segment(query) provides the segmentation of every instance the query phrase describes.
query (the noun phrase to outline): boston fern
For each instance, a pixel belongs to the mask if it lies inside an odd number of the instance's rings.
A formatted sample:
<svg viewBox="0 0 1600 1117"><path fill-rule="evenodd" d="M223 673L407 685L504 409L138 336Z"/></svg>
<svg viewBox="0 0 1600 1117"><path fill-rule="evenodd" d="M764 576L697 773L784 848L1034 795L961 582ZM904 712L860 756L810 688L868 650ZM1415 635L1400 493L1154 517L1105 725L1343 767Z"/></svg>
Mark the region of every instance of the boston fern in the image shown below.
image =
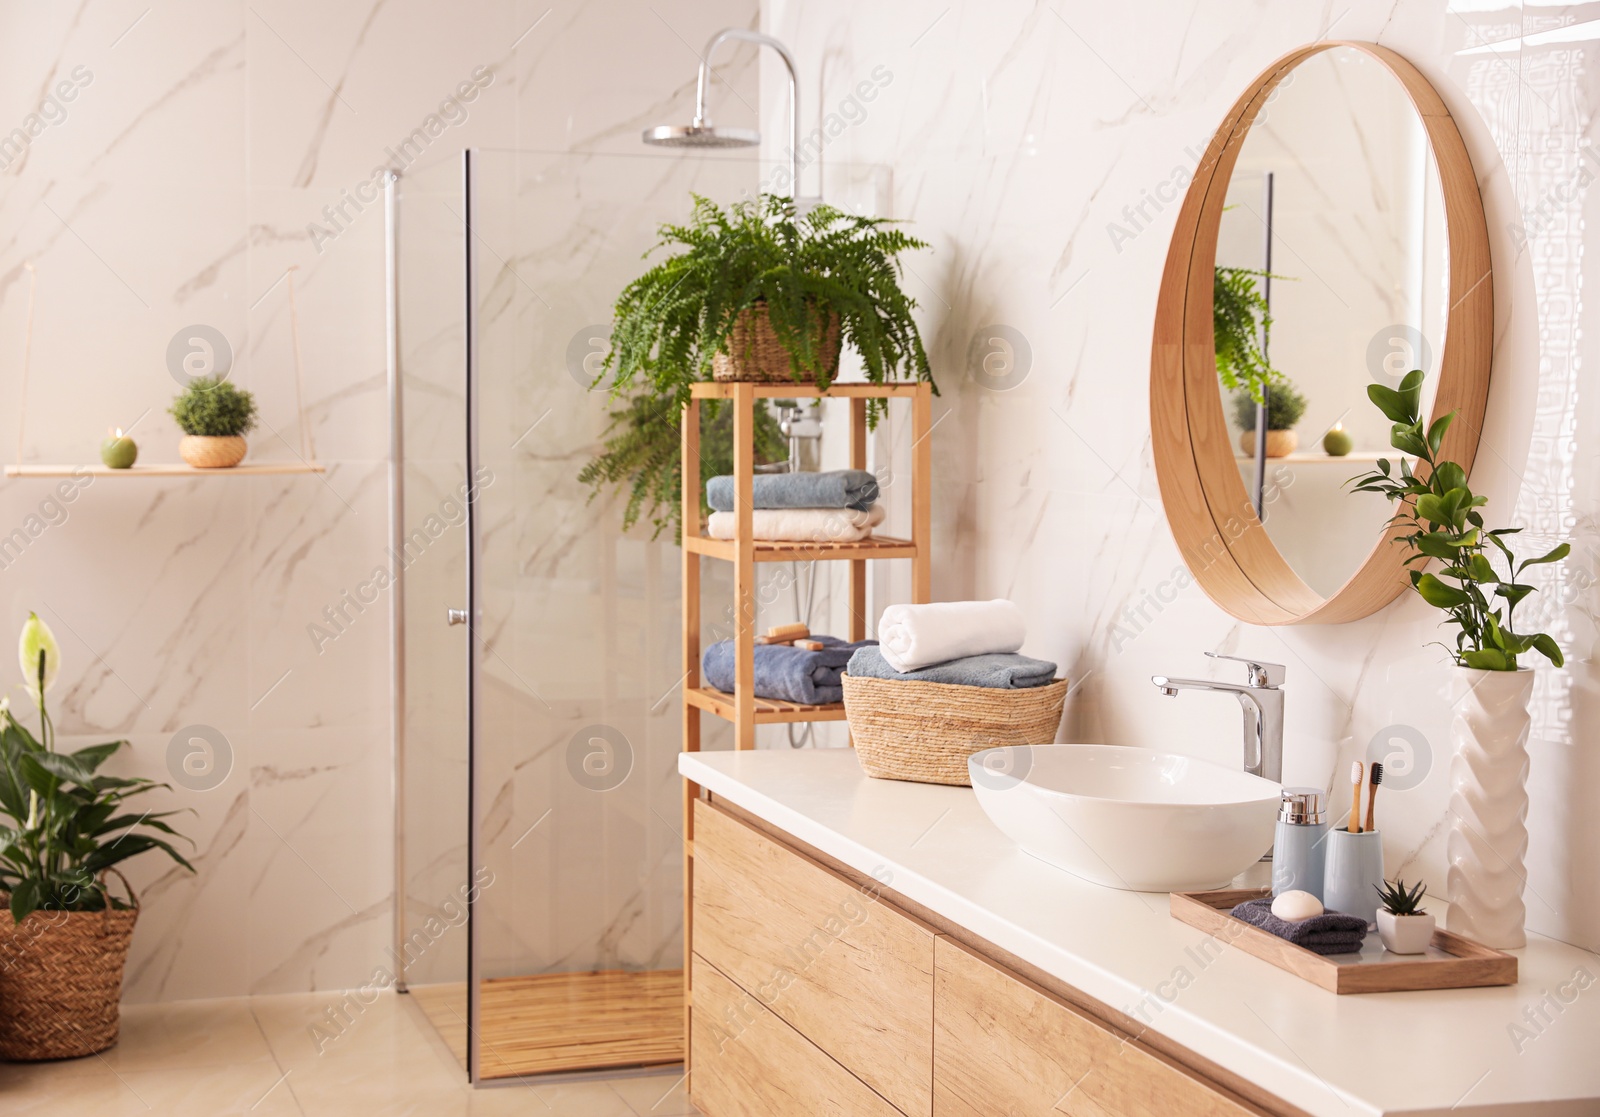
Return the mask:
<svg viewBox="0 0 1600 1117"><path fill-rule="evenodd" d="M1427 467L1420 477L1403 457L1394 476L1390 460L1380 459L1374 472L1352 479L1356 491L1379 492L1400 507L1390 522L1403 531L1399 538L1413 551L1407 562L1411 583L1427 603L1445 611L1459 630L1453 655L1461 667L1500 671L1516 671L1520 654L1535 650L1560 667L1564 661L1561 649L1547 633L1516 633L1511 620L1515 607L1534 591L1534 586L1517 581L1529 567L1561 561L1571 550L1565 541L1543 555L1518 562L1506 540L1521 528L1486 529L1480 509L1488 499L1471 492L1464 469L1457 462L1437 460L1442 440L1455 417L1454 411L1427 425L1420 414L1423 371L1412 370L1395 390L1379 384L1368 385L1369 398L1392 421L1391 444ZM1432 559L1443 563L1436 575L1421 569ZM1494 558L1504 562L1504 575L1495 568Z"/></svg>
<svg viewBox="0 0 1600 1117"><path fill-rule="evenodd" d="M1283 374L1269 363L1264 343L1272 324L1269 305L1255 280L1270 277L1268 272L1234 267L1216 267L1214 273L1213 306L1214 349L1219 379L1229 392L1246 392L1255 403L1263 402L1263 388L1279 383Z"/></svg>
<svg viewBox="0 0 1600 1117"><path fill-rule="evenodd" d="M43 697L59 671L58 647L46 624L31 613L20 640L19 656L40 723L37 738L11 712L8 701L0 704L0 820L0 891L8 892L10 913L18 923L34 911L93 911L123 904L112 898L103 878L106 871L128 858L158 848L190 871L193 867L161 834L177 836L164 819L178 812L153 813L123 804L163 785L147 779L100 774L98 768L128 742L114 741L64 753L55 750L55 731Z"/></svg>
<svg viewBox="0 0 1600 1117"><path fill-rule="evenodd" d="M902 377L932 381L928 360L912 312L917 303L900 288L899 254L928 246L887 219L855 216L822 204L798 216L791 200L770 195L724 207L696 194L690 223L661 226L658 248L681 248L630 283L617 299L611 345L602 375L615 374L613 391L620 396L641 376L659 394L686 403L693 383L707 378L714 354L725 348L739 313L763 305L775 335L789 352L792 375L799 382L812 370L820 388L828 382L819 342L830 317L838 316L843 340L860 354L868 382L882 383Z"/></svg>
<svg viewBox="0 0 1600 1117"><path fill-rule="evenodd" d="M591 500L609 485L627 489L623 526L628 531L646 514L654 528L653 539L671 526L675 542L681 542L681 418L684 411L672 395L658 395L646 389L612 411L602 453L582 469L577 480L594 488ZM701 407L701 474L704 479L733 472L732 408ZM776 419L759 400L754 409L754 456L757 463L780 461L787 455L787 443ZM709 511L701 491L702 512Z"/></svg>

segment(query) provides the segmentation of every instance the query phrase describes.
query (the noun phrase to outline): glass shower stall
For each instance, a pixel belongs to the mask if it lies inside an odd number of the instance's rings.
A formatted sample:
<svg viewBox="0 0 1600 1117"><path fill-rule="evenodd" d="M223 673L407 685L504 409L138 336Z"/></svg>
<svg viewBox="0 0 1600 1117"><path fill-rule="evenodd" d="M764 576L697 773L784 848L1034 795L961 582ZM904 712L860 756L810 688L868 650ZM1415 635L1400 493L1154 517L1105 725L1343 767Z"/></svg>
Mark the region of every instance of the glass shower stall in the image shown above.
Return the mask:
<svg viewBox="0 0 1600 1117"><path fill-rule="evenodd" d="M598 449L615 403L595 380L606 351L612 301L641 270L660 223L686 219L695 193L726 203L755 195L776 169L751 155L645 150L632 154L479 150L407 172L390 184L391 512L395 594L396 953L407 990L476 1083L541 1075L621 1072L682 1062L683 901L680 779L680 553L669 533L653 539L648 524L623 532L621 500L593 495L576 477ZM835 165L820 174L829 202L862 213L886 213L889 181L883 169ZM707 629L729 596L706 568Z"/></svg>

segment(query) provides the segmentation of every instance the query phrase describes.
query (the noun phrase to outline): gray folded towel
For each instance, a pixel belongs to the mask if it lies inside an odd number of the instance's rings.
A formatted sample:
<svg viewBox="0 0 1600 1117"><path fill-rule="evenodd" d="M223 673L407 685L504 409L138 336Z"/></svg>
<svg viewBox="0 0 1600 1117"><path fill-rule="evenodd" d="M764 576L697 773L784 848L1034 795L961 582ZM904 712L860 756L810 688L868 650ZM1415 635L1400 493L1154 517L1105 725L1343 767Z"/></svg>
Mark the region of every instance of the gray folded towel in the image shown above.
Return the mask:
<svg viewBox="0 0 1600 1117"><path fill-rule="evenodd" d="M811 706L842 701L843 694L840 676L853 653L877 641L849 643L830 636L811 636L828 646L816 652L785 645L756 645L754 649L754 692L757 697L781 699ZM711 645L703 655L702 667L706 681L716 689L729 693L735 692L735 653L733 640L724 640Z"/></svg>
<svg viewBox="0 0 1600 1117"><path fill-rule="evenodd" d="M849 508L861 511L869 510L878 497L878 481L872 473L860 470L836 470L825 472L802 472L778 474L758 474L753 477L753 507L757 509L798 508ZM706 486L707 502L714 511L734 511L734 479L730 474L710 478Z"/></svg>
<svg viewBox="0 0 1600 1117"><path fill-rule="evenodd" d="M1242 902L1231 910L1231 915L1287 941L1322 955L1360 952L1367 933L1367 924L1364 918L1334 911L1328 911L1301 921L1286 921L1272 914L1270 896Z"/></svg>
<svg viewBox="0 0 1600 1117"><path fill-rule="evenodd" d="M1046 685L1054 680L1058 665L1014 653L993 653L960 658L909 672L899 672L889 665L880 649L874 646L860 649L850 658L846 672L853 676L905 681L929 682L1003 689L1023 689Z"/></svg>

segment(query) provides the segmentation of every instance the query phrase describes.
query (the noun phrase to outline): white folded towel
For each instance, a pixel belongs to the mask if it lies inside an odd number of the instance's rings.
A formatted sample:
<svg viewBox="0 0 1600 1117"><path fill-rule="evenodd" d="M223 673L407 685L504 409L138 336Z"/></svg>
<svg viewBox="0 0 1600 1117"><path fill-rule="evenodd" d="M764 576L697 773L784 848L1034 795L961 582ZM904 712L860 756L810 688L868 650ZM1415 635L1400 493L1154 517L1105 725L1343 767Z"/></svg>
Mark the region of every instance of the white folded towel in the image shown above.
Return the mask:
<svg viewBox="0 0 1600 1117"><path fill-rule="evenodd" d="M994 653L1018 652L1026 639L1026 624L1021 610L1009 600L997 600L894 605L883 610L877 633L883 658L898 672L908 672L959 658Z"/></svg>
<svg viewBox="0 0 1600 1117"><path fill-rule="evenodd" d="M873 527L883 522L886 511L881 503L866 511L843 508L758 509L752 511L752 539L767 541L852 542L862 540L871 534ZM737 525L737 514L733 512L713 512L708 519L708 532L711 538L725 540L734 539Z"/></svg>

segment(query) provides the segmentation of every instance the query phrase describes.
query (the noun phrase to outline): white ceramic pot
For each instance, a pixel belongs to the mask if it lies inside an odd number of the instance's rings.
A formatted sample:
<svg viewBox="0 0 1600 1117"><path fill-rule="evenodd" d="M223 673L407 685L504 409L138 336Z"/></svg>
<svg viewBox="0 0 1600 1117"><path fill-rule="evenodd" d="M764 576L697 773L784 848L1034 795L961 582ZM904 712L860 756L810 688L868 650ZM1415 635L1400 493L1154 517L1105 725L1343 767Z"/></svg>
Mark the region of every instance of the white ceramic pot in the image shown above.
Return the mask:
<svg viewBox="0 0 1600 1117"><path fill-rule="evenodd" d="M1447 842L1447 929L1491 947L1502 949L1526 946L1524 892L1525 871L1528 755L1526 749L1530 725L1529 706L1534 678L1532 669L1504 672L1456 668L1452 686L1450 830Z"/></svg>
<svg viewBox="0 0 1600 1117"><path fill-rule="evenodd" d="M1379 909L1375 916L1381 940L1386 950L1398 954L1422 954L1430 943L1435 929L1435 917L1431 913L1397 916L1387 910Z"/></svg>

